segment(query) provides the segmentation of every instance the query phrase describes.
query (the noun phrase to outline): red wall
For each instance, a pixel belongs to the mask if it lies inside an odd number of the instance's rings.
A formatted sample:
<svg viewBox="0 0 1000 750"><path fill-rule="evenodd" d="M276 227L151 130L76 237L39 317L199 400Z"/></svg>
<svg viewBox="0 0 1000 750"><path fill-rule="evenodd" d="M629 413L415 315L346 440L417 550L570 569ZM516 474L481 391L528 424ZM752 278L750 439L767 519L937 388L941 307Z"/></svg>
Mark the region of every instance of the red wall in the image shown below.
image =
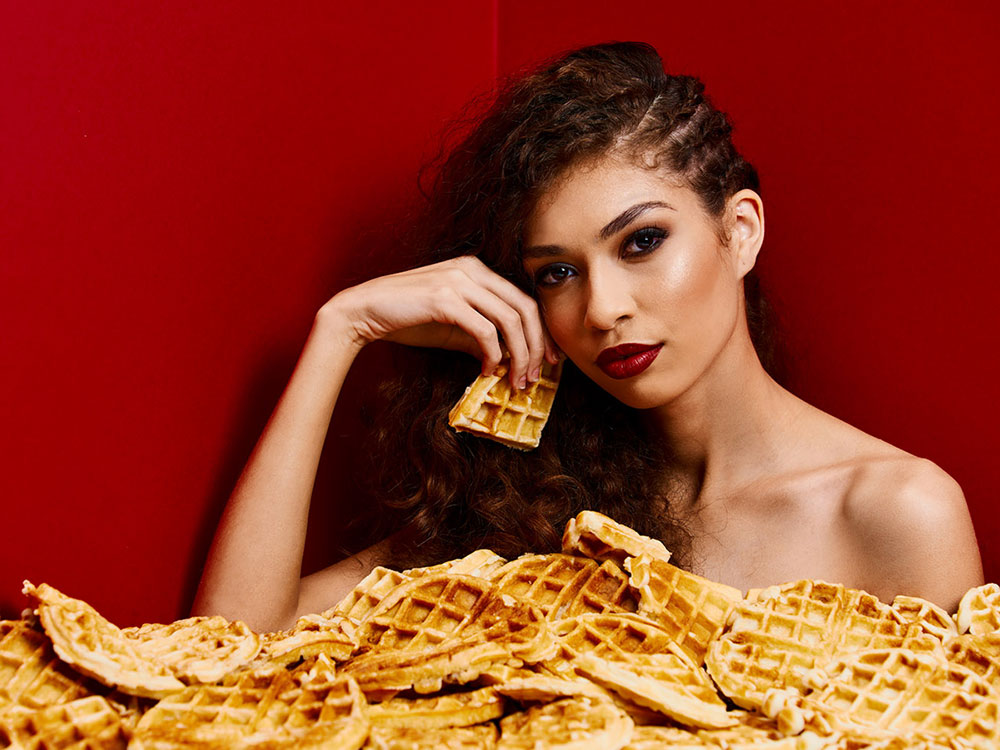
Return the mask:
<svg viewBox="0 0 1000 750"><path fill-rule="evenodd" d="M598 2L370 3L347 12L316 0L281 9L264 2L126 4L99 0L86 4L7 3L0 32L0 304L4 441L0 486L5 534L0 549L0 608L7 617L21 609L20 580L45 581L90 601L121 625L183 616L223 503L295 361L315 310L335 290L392 258L392 231L413 204L417 167L432 154L442 123L501 72L579 43L641 37L659 46L672 71L699 74L736 123L738 141L762 173L769 226L762 268L784 321L795 390L822 407L912 452L931 457L961 481L970 502L991 579L1000 578L1000 557L986 546L998 525L990 504L999 479L990 444L998 417L991 384L997 372L993 279L1000 267L987 233L992 178L1000 167L996 138L995 41L998 13L984 2L952 11L856 1L809 10L794 2L751 11L735 1L703 6L636 1L614 16ZM340 518L364 498L350 469L356 462L358 420L349 412L337 417L328 443L307 566L335 560ZM362 395L380 352L372 351L348 385L349 399Z"/></svg>
<svg viewBox="0 0 1000 750"><path fill-rule="evenodd" d="M0 296L4 365L0 370L4 428L0 602L7 616L21 609L20 580L45 581L93 603L119 623L173 619L186 611L221 507L284 385L318 306L364 267L416 195L416 170L433 149L442 123L491 80L494 68L492 11L460 0L427 4L299 2L281 6L259 1L125 3L97 0L86 3L6 3L0 28L0 213L3 287ZM338 424L330 441L330 458L346 458L351 442ZM327 467L325 488L350 475L347 459ZM320 523L317 541L341 541L331 523ZM354 485L348 480L343 505L354 502Z"/></svg>

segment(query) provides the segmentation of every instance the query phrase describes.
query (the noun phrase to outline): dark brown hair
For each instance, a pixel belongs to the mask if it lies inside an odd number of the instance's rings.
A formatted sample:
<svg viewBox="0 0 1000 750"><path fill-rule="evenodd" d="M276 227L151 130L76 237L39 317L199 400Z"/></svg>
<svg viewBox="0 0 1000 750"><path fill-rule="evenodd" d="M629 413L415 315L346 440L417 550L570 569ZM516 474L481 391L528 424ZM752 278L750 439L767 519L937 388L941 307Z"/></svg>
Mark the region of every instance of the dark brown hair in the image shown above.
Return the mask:
<svg viewBox="0 0 1000 750"><path fill-rule="evenodd" d="M447 412L478 372L478 363L463 354L429 350L415 355L422 361L384 387L385 404L375 436L380 498L388 508L404 512L409 533L396 555L400 561L425 563L453 557L484 545L508 557L524 552L557 550L564 522L583 509L596 509L666 543L680 562L684 560L688 535L671 509L669 490L662 481L671 458L646 432L639 414L615 400L568 363L541 447L527 454L447 428ZM742 188L760 189L757 174L733 147L727 117L710 105L701 82L692 77L667 75L655 49L643 43L612 43L575 50L503 86L469 132L441 163L430 193L421 265L471 253L504 277L531 291L520 258L523 226L538 196L572 165L615 149L677 175L698 195L707 213L720 223L727 199ZM765 347L757 282L751 279L745 286L751 334L759 352Z"/></svg>

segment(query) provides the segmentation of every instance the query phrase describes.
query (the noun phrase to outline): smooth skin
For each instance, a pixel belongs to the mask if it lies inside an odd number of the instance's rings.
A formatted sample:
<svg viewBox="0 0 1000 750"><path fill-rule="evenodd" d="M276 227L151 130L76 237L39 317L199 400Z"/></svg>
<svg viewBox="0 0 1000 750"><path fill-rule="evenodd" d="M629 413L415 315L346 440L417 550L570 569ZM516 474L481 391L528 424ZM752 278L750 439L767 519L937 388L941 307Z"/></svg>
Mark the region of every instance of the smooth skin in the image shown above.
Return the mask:
<svg viewBox="0 0 1000 750"><path fill-rule="evenodd" d="M319 310L300 360L229 501L212 546L194 608L195 614L221 614L263 631L287 628L300 615L330 608L376 565L389 563L386 542L309 576L299 577L310 499L323 441L344 379L359 350L376 339L466 351L480 358L486 373L500 360L500 336L512 354L511 381L516 386L536 379L543 358L555 362L561 350L585 373L626 405L643 410L653 431L677 459L657 489L670 493L693 535L692 569L701 575L744 589L809 577L862 588L888 601L900 593L925 597L953 611L965 590L982 582L983 575L972 525L961 489L944 471L817 410L780 387L764 371L750 343L741 282L754 264L764 237L763 205L757 193L746 189L731 197L720 223L706 213L695 194L678 180L616 153L574 168L540 198L525 230L525 267L536 280L537 302L470 256L372 280L339 293ZM609 377L595 364L601 350L625 343L664 344L654 363L641 374L620 381Z"/></svg>

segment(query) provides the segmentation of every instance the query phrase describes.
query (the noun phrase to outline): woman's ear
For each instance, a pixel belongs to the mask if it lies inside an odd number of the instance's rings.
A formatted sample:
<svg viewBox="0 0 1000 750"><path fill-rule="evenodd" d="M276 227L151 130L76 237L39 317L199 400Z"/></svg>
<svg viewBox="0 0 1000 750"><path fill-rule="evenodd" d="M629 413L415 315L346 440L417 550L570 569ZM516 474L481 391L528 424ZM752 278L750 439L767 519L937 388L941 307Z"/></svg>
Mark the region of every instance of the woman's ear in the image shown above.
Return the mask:
<svg viewBox="0 0 1000 750"><path fill-rule="evenodd" d="M754 266L764 238L764 215L762 199L754 190L744 189L730 197L728 211L730 244L739 278L743 278Z"/></svg>

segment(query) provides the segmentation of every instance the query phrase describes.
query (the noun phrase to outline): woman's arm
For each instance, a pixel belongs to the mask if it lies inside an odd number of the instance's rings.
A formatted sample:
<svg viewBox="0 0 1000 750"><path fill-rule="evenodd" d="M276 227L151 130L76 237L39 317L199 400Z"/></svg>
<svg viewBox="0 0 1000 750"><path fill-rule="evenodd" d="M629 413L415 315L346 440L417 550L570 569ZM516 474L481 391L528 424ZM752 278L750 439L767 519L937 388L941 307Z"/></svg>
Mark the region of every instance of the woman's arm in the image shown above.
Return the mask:
<svg viewBox="0 0 1000 750"><path fill-rule="evenodd" d="M193 609L196 614L221 614L230 619L241 619L259 631L276 630L290 625L300 614L326 609L376 565L386 561L386 546L379 545L300 581L302 559L312 489L326 433L344 379L357 354L369 341L388 339L414 345L441 347L466 351L482 358L484 371L492 371L501 358L500 335L511 354L511 378L513 383L537 379L543 356L555 363L559 354L544 330L535 300L470 256L372 280L339 293L319 310L298 363L229 500L214 539Z"/></svg>
<svg viewBox="0 0 1000 750"><path fill-rule="evenodd" d="M353 337L344 317L325 307L318 314L293 374L232 493L215 536L193 608L195 614L221 614L230 619L241 619L259 631L277 630L294 620L300 608L299 577L311 496L321 451L334 407L346 374L363 344Z"/></svg>

